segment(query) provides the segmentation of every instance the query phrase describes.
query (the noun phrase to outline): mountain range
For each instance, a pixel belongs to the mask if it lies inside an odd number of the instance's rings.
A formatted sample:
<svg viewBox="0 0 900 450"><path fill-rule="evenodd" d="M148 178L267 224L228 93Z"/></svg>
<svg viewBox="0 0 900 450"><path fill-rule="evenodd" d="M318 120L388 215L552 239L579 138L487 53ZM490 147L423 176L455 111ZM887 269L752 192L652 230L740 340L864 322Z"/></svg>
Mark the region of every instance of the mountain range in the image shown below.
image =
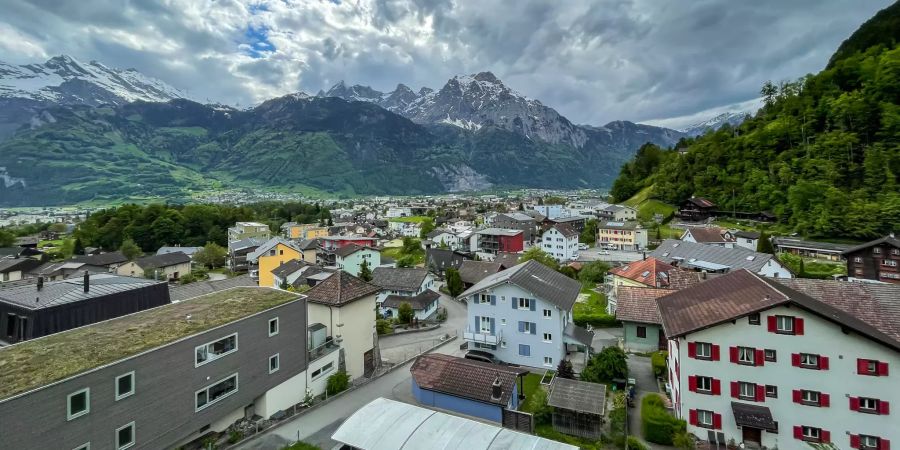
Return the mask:
<svg viewBox="0 0 900 450"><path fill-rule="evenodd" d="M624 161L646 142L669 147L688 134L679 131L618 120L602 126L576 125L550 107L513 91L490 72L452 77L440 89L420 88L417 92L402 84L390 92L380 92L366 86L339 84L313 97L301 92L269 100L244 111L221 105L204 105L190 100L185 93L134 70L112 69L98 62L83 63L61 55L42 64L14 65L0 62L0 188L0 206L59 204L149 197L184 198L197 190L244 186L280 190L315 190L349 195L433 193L519 187L572 188L609 186Z"/></svg>

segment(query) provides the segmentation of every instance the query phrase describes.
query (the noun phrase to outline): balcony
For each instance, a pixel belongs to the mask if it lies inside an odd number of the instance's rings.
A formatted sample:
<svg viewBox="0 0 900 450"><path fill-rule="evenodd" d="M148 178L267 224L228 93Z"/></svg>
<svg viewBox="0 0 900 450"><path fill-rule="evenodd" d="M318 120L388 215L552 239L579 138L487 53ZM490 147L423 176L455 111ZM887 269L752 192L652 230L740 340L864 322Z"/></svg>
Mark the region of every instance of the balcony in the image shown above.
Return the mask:
<svg viewBox="0 0 900 450"><path fill-rule="evenodd" d="M495 334L491 334L482 330L475 330L470 327L465 330L463 337L466 341L484 344L495 345L499 345L502 339L502 332L499 330L495 330Z"/></svg>
<svg viewBox="0 0 900 450"><path fill-rule="evenodd" d="M331 353L339 349L341 347L329 338L325 343L309 350L308 351L308 364Z"/></svg>

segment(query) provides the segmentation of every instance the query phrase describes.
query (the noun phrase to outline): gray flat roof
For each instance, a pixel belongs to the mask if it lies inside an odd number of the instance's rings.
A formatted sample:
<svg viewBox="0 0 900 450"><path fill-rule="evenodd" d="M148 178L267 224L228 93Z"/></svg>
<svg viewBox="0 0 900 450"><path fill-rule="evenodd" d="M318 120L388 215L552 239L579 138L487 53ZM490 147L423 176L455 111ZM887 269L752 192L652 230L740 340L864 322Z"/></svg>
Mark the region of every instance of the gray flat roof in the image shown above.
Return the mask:
<svg viewBox="0 0 900 450"><path fill-rule="evenodd" d="M109 274L92 274L89 279L89 292L84 292L83 276L75 276L68 279L57 281L45 282L41 290L37 291L36 280L0 289L0 302L6 303L34 310L56 306L67 303L72 303L141 288L166 282L157 281L141 278L126 277Z"/></svg>

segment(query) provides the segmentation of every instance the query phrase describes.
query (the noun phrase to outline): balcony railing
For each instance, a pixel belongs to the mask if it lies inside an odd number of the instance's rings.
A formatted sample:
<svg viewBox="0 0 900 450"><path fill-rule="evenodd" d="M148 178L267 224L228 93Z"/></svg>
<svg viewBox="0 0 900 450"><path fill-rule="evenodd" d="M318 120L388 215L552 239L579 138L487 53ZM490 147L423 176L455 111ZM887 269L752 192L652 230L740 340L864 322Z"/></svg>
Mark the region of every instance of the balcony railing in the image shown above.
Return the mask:
<svg viewBox="0 0 900 450"><path fill-rule="evenodd" d="M479 343L493 345L499 345L502 339L502 332L499 330L495 330L495 334L478 329L478 330L468 327L464 333L464 340Z"/></svg>
<svg viewBox="0 0 900 450"><path fill-rule="evenodd" d="M325 343L317 347L308 350L308 364L320 358L325 356L334 351L338 350L341 347L332 340L327 340Z"/></svg>

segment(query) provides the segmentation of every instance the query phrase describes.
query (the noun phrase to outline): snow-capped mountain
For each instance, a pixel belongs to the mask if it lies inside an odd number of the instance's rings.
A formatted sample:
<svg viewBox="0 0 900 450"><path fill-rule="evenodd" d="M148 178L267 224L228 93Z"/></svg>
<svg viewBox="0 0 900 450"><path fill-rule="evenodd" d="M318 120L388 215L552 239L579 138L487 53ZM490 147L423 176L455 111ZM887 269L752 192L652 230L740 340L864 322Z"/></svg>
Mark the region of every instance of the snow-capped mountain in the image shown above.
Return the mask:
<svg viewBox="0 0 900 450"><path fill-rule="evenodd" d="M186 94L159 80L142 74L133 69L118 69L110 68L97 61L82 63L71 57L63 55L54 57L42 64L13 65L0 61L0 98L16 98L64 104L84 104L94 106L106 103L120 104L140 100L151 102L162 102L178 98L187 98Z"/></svg>
<svg viewBox="0 0 900 450"><path fill-rule="evenodd" d="M679 130L680 131L692 137L703 135L708 131L717 130L727 123L733 126L741 124L748 115L752 115L752 111L729 111L717 115L709 119L689 125Z"/></svg>

